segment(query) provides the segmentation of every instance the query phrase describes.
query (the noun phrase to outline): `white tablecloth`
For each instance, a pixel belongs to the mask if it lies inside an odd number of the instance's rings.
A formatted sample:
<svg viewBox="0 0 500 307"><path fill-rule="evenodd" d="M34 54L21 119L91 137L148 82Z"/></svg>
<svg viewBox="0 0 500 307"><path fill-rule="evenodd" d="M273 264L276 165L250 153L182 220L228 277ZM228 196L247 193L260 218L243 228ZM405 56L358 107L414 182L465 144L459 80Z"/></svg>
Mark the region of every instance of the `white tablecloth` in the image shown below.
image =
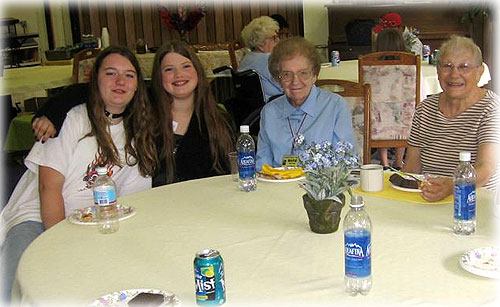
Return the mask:
<svg viewBox="0 0 500 307"><path fill-rule="evenodd" d="M330 66L321 68L318 78L321 79L338 79L356 82L359 82L358 75L358 60L351 60L347 61L341 61L340 66ZM441 92L442 90L439 84L437 73L435 65L430 65L425 61L421 61L421 99L423 100L426 96ZM478 86L486 85L491 79L490 73L487 65L483 63L485 70L478 83Z"/></svg>
<svg viewBox="0 0 500 307"><path fill-rule="evenodd" d="M101 235L95 227L76 225L63 221L47 231L31 244L22 257L18 269L14 297L21 298L23 305L50 305L56 302L62 303L85 304L105 294L120 290L139 288L167 289L175 293L186 307L195 303L193 268L193 260L196 252L205 248L213 248L221 251L225 264L227 299L225 306L344 306L348 304L441 305L473 305L491 303L498 295L498 281L474 275L462 269L458 262L461 255L469 249L496 244L494 224L498 222L498 217L493 217L491 195L482 191L478 196L477 215L477 233L469 237L456 236L450 231L453 205L423 205L366 197L366 209L373 222L372 249L373 288L367 296L350 297L344 292L343 275L343 235L341 229L333 234L319 235L311 232L301 197L305 193L294 183L275 183L259 182L257 192L239 192L229 175L174 184L119 198L120 203L136 207L136 215L120 223L120 230L115 234ZM342 221L349 208L346 204L342 212Z"/></svg>
<svg viewBox="0 0 500 307"><path fill-rule="evenodd" d="M5 69L4 72L3 77L0 77L0 95L12 95L13 102L22 101L34 97L46 97L46 90L63 86L71 85L72 65L62 65L60 66L38 66L19 68Z"/></svg>

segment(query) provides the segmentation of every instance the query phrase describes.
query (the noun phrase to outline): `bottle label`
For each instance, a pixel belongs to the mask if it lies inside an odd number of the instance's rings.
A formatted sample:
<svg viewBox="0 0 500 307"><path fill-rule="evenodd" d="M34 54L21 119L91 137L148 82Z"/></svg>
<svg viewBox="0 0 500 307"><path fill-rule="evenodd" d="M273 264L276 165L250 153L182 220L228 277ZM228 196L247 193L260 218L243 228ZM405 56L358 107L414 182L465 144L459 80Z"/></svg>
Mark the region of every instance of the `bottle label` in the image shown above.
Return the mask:
<svg viewBox="0 0 500 307"><path fill-rule="evenodd" d="M104 206L113 205L117 203L115 191L114 189L99 190L95 189L97 190L94 190L94 204L97 206Z"/></svg>
<svg viewBox="0 0 500 307"><path fill-rule="evenodd" d="M476 195L475 187L475 183L467 183L463 184L454 184L454 218L460 220L466 221L475 219Z"/></svg>
<svg viewBox="0 0 500 307"><path fill-rule="evenodd" d="M255 152L253 151L250 151L246 152L238 152L238 165L239 177L241 180L250 179L254 178L255 174Z"/></svg>
<svg viewBox="0 0 500 307"><path fill-rule="evenodd" d="M345 276L352 278L361 278L371 276L371 233L365 229L352 229L345 232L344 236L345 250Z"/></svg>

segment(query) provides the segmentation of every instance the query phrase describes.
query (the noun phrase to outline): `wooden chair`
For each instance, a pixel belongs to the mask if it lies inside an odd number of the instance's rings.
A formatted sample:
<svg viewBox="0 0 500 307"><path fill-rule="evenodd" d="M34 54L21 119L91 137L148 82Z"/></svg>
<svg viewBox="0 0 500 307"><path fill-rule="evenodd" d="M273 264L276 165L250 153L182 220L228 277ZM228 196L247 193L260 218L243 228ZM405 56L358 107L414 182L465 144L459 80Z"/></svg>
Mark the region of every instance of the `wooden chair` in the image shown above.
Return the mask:
<svg viewBox="0 0 500 307"><path fill-rule="evenodd" d="M245 55L251 51L249 49L245 47L244 43L239 40L232 41L229 47L229 52L232 66L235 71L237 70L239 64Z"/></svg>
<svg viewBox="0 0 500 307"><path fill-rule="evenodd" d="M365 152L364 163L371 163L366 155L373 148L406 148L415 108L420 101L421 63L420 56L409 53L388 51L372 53L359 57L358 66L359 84L371 84L371 99L365 104L364 113L365 132L364 136Z"/></svg>
<svg viewBox="0 0 500 307"><path fill-rule="evenodd" d="M101 50L100 49L96 49L88 48L90 49L85 49L79 52L74 56L73 61L72 84L81 83L85 83L89 81L89 74L92 69L93 65L94 65L95 59Z"/></svg>
<svg viewBox="0 0 500 307"><path fill-rule="evenodd" d="M225 64L218 67L231 64L232 69L236 71L239 63L246 53L248 53L242 42L236 39L235 41L227 43L203 44L196 44L191 46L195 52L200 53L198 52L219 51L228 51L229 61L228 63L220 63L218 64ZM216 66L211 69L217 68Z"/></svg>
<svg viewBox="0 0 500 307"><path fill-rule="evenodd" d="M351 109L353 127L355 135L356 143L355 145L361 158L365 164L370 160L370 151L367 147L368 143L364 142L365 129L367 128L364 122L364 110L366 105L369 104L371 93L370 85L358 83L350 81L334 79L324 79L320 80L317 80L315 84L321 88L338 94L346 99L350 105Z"/></svg>
<svg viewBox="0 0 500 307"><path fill-rule="evenodd" d="M229 47L230 43L215 43L211 44L198 44L190 45L190 46L195 52L206 51L212 51L229 50Z"/></svg>

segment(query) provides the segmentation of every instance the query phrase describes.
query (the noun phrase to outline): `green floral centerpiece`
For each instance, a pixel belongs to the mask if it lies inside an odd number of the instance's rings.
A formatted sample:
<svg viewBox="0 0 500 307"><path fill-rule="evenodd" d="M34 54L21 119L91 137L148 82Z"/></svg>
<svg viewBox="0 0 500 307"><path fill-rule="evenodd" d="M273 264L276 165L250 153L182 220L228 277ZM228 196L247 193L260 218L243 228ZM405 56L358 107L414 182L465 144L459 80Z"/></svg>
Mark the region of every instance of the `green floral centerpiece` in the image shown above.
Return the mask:
<svg viewBox="0 0 500 307"><path fill-rule="evenodd" d="M320 144L312 143L305 145L303 136L299 136L296 141L301 152L299 155L299 164L304 170L306 174L306 179L298 184L307 192L303 197L304 205L309 217L309 224L313 232L320 233L330 233L337 230L340 222L340 214L345 202L344 192L347 191L351 195L350 186L348 180L350 169L359 167L359 157L355 152L352 144L345 142L338 142L335 146L327 141Z"/></svg>

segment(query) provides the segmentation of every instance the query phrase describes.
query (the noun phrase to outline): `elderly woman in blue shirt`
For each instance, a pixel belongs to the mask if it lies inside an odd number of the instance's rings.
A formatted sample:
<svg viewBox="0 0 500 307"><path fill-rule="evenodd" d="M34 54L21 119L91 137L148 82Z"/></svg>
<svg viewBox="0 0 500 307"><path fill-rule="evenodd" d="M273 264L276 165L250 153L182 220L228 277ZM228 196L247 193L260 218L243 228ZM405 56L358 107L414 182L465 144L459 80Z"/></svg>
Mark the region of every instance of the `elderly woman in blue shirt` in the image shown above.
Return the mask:
<svg viewBox="0 0 500 307"><path fill-rule="evenodd" d="M305 139L305 143L329 141L334 144L340 141L345 141L355 144L349 104L339 95L319 88L314 85L317 79L321 64L320 58L313 44L301 37L292 37L279 42L272 52L269 61L269 70L273 77L280 82L285 94L265 105L261 113L260 128L257 150L257 169L261 171L262 165L266 164L276 167L282 165L284 156L298 156L298 151L295 142L297 136L302 135Z"/></svg>
<svg viewBox="0 0 500 307"><path fill-rule="evenodd" d="M280 39L278 34L279 28L278 22L267 16L262 16L252 20L249 24L244 27L241 33L242 38L245 44L251 51L242 60L238 67L238 71L245 71L251 69L255 70L259 74L264 94L264 101L267 102L271 97L283 94L283 90L278 82L272 78L268 68L268 61L270 54Z"/></svg>

